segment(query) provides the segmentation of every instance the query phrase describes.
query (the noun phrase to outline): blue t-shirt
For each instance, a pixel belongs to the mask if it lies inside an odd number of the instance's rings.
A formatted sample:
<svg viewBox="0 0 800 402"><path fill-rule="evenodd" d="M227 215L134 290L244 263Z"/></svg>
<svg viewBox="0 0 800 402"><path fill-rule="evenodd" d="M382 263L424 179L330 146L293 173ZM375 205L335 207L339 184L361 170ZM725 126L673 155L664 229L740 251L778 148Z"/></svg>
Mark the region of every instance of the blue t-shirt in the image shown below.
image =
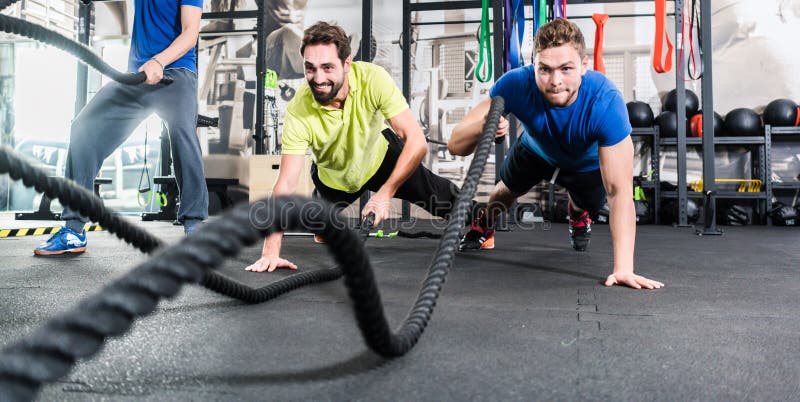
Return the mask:
<svg viewBox="0 0 800 402"><path fill-rule="evenodd" d="M505 113L512 113L523 125L526 131L519 138L523 145L553 165L567 171L585 172L599 169L598 146L612 146L626 138L632 131L623 97L613 83L602 74L591 70L584 75L576 99L571 105L564 107L556 107L547 102L537 87L535 80L535 70L533 64L509 70L496 82L490 91L490 96L502 96L505 100Z"/></svg>
<svg viewBox="0 0 800 402"><path fill-rule="evenodd" d="M129 56L128 71L135 72L148 60L168 47L180 34L182 30L180 11L180 6L194 6L202 9L204 0L135 0L135 12ZM194 47L178 59L164 68L170 69L185 68L197 74L195 49Z"/></svg>

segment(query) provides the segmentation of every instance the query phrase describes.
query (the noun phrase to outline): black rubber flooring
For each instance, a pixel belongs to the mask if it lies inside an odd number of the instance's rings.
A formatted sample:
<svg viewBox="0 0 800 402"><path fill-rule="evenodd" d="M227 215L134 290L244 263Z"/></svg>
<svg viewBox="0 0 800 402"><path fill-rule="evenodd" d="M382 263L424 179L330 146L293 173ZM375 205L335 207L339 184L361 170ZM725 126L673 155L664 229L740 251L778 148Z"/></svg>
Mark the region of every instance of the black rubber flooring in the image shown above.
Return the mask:
<svg viewBox="0 0 800 402"><path fill-rule="evenodd" d="M417 346L407 356L387 361L367 350L355 321L350 299L341 280L300 289L265 304L247 305L196 286L186 287L178 297L161 304L155 313L137 322L126 336L112 339L96 357L79 363L63 381L43 387L39 400L117 400L438 401L629 400L633 401L738 400L800 400L800 232L796 228L726 227L722 237L697 237L692 229L645 225L638 227L636 272L667 284L662 290L647 291L601 285L612 268L609 227L596 225L590 251L578 254L569 247L566 224L555 224L548 230L538 228L499 233L495 250L458 255L431 321ZM90 233L89 251L82 256L50 259L33 257L31 250L43 237L0 239L0 346L7 346L147 258L105 232ZM402 321L416 295L438 241L394 238L367 241L388 318L396 326ZM333 264L325 245L314 244L309 237L286 238L283 255L308 270ZM291 271L258 274L242 271L260 252L260 243L220 268L221 273L258 287L289 275ZM143 226L172 244L182 239L181 228L156 223Z"/></svg>

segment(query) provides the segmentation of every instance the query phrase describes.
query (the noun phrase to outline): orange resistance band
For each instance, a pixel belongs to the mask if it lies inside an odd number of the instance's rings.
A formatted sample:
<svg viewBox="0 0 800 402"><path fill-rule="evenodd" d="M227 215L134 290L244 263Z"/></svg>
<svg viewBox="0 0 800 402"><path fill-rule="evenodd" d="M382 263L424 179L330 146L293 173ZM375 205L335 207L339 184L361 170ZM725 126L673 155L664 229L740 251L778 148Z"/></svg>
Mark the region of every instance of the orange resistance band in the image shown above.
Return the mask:
<svg viewBox="0 0 800 402"><path fill-rule="evenodd" d="M592 15L592 19L596 25L594 48L594 70L605 74L606 71L603 58L604 27L609 17L608 14L593 13Z"/></svg>
<svg viewBox="0 0 800 402"><path fill-rule="evenodd" d="M796 119L795 126L800 126L800 106L798 106L797 111L797 115Z"/></svg>
<svg viewBox="0 0 800 402"><path fill-rule="evenodd" d="M672 60L673 46L668 36L665 31L666 17L666 0L655 0L655 24L656 24L654 45L653 62L654 70L658 73L665 73L671 70L672 66ZM666 39L667 49L667 54L662 65L663 44Z"/></svg>

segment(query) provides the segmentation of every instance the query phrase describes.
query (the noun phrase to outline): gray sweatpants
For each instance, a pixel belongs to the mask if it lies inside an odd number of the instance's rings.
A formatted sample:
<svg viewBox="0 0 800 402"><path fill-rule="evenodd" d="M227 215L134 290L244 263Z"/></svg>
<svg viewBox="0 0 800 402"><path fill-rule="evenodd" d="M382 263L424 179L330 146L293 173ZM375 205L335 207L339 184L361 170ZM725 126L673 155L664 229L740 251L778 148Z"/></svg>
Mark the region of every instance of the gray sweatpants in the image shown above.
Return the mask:
<svg viewBox="0 0 800 402"><path fill-rule="evenodd" d="M158 84L153 86L145 84L127 85L112 82L104 86L83 109L72 123L65 177L88 189L92 189L94 179L98 173L104 160L131 135L134 129L153 112L166 122L169 130L175 174L180 189L181 199L178 215L179 222L187 220L202 220L208 217L208 193L205 180L201 149L196 132L197 110L197 75L187 69L169 69L164 73L175 80L171 85ZM82 228L87 219L66 208L61 216L72 230Z"/></svg>

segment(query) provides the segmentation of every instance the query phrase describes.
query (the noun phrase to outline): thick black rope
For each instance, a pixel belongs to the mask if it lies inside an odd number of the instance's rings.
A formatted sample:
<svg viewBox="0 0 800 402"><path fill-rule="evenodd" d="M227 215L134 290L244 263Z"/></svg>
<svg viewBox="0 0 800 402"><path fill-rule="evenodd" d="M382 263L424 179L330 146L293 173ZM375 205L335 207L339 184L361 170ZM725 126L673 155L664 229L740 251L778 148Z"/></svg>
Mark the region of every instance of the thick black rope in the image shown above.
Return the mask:
<svg viewBox="0 0 800 402"><path fill-rule="evenodd" d="M442 238L442 234L425 231L414 232L398 231L396 235L397 237L412 238L416 239L417 238L423 238L438 239Z"/></svg>
<svg viewBox="0 0 800 402"><path fill-rule="evenodd" d="M329 205L323 203L323 213L311 219L303 214L304 206L313 201L287 197L266 200L256 208L241 204L221 218L203 226L197 233L184 239L180 244L166 249L60 317L51 320L28 337L4 349L0 355L0 400L28 400L34 398L42 383L55 381L68 373L78 358L86 358L98 353L106 338L125 334L136 318L152 313L160 299L175 296L184 283L197 283L203 280L204 272L219 265L226 256L233 256L243 248L273 232L324 226L314 232L322 235L345 276L345 283L354 302L355 315L367 345L378 354L387 357L402 356L414 346L423 332L431 316L456 250L459 232L484 167L503 107L503 101L500 97L493 99L489 117L461 192L457 197L456 208L446 229L416 302L397 333L392 333L388 325L372 270L359 238L351 231L337 231L332 221L332 211ZM0 169L7 165L8 157L0 157ZM258 228L254 227L255 222L264 223ZM328 217L319 222L318 216ZM16 172L8 172L14 177Z"/></svg>
<svg viewBox="0 0 800 402"><path fill-rule="evenodd" d="M27 37L54 46L71 54L113 80L123 84L132 85L143 83L146 79L146 74L143 72L131 73L123 73L118 71L104 61L88 47L56 32L30 22L5 15L0 13L0 29L4 32ZM171 83L172 79L165 77L161 82L165 84Z"/></svg>
<svg viewBox="0 0 800 402"><path fill-rule="evenodd" d="M8 173L13 180L21 180L25 185L45 194L51 199L58 199L61 204L72 209L89 218L127 243L146 253L151 253L164 244L160 240L145 230L121 218L105 207L102 200L93 193L64 178L50 177L42 170L26 162L17 152L6 146L0 146L0 174ZM340 271L328 268L307 272L283 279L260 288L254 288L229 279L213 271L207 271L201 284L212 291L250 303L258 303L265 302L304 285L334 280L342 276Z"/></svg>
<svg viewBox="0 0 800 402"><path fill-rule="evenodd" d="M20 0L0 0L0 11L4 10L6 8L11 5L15 3Z"/></svg>
<svg viewBox="0 0 800 402"><path fill-rule="evenodd" d="M35 188L38 192L43 193L50 199L58 199L61 204L70 208L98 223L107 230L145 253L149 253L161 246L161 242L143 229L126 221L118 215L113 213L105 207L102 200L90 191L66 179L57 177L49 177L43 170L28 163L16 152L9 147L4 145L0 149L0 174L7 173L13 180L21 180L26 186Z"/></svg>
<svg viewBox="0 0 800 402"><path fill-rule="evenodd" d="M33 399L42 383L55 381L67 374L77 359L89 357L98 352L107 337L123 335L136 318L151 313L160 298L174 296L184 283L204 282L204 272L219 265L225 256L235 255L244 247L273 232L318 226L320 222L308 220L302 213L303 207L311 201L292 198L267 199L258 209L243 205L235 208L223 218L205 225L197 233L142 264L62 316L47 323L32 335L4 350L0 362L0 400L26 400ZM495 98L492 103L489 118L462 190L457 199L455 218L450 220L417 301L396 335L389 329L371 267L358 237L352 231L337 231L331 222L324 222L324 228L318 231L326 240L345 276L345 283L354 302L355 314L366 343L377 353L386 357L402 356L415 345L428 323L457 246L458 234L489 153L489 149L503 106L502 98ZM330 206L324 205L323 218L332 216ZM253 222L268 222L259 230L253 227ZM0 157L0 171L7 163L8 157ZM303 286L299 280L286 287ZM334 268L330 273L334 279L339 276ZM269 221L272 216L281 221Z"/></svg>

